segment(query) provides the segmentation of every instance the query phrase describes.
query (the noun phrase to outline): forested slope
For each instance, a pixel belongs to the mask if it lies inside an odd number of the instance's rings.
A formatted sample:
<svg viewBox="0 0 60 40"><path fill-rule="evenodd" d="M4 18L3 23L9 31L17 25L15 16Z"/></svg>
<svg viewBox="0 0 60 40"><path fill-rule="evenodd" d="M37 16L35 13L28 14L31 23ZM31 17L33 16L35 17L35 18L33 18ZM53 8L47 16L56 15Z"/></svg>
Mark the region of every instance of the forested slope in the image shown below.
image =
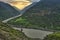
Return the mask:
<svg viewBox="0 0 60 40"><path fill-rule="evenodd" d="M0 22L0 40L40 40L40 39L28 38L23 32L16 30L12 28L8 25L4 23Z"/></svg>
<svg viewBox="0 0 60 40"><path fill-rule="evenodd" d="M8 4L3 2L0 2L0 19L2 20L15 16L19 14L20 14L15 8Z"/></svg>
<svg viewBox="0 0 60 40"><path fill-rule="evenodd" d="M32 7L28 10L20 17L10 21L10 23L15 24L19 24L24 26L22 27L30 28L34 28L38 29L42 28L46 29L50 29L54 30L52 29L56 30L60 30L60 0L41 0L41 1L36 4L36 5Z"/></svg>
<svg viewBox="0 0 60 40"><path fill-rule="evenodd" d="M45 40L60 40L60 32L57 32L46 36L44 39Z"/></svg>

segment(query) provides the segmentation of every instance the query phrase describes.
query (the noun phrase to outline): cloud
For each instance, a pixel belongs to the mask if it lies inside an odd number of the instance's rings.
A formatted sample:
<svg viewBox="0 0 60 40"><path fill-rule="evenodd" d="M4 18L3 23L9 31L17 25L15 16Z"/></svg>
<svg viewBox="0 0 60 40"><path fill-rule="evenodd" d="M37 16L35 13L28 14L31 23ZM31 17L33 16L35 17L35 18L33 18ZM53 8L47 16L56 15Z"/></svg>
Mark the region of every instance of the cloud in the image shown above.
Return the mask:
<svg viewBox="0 0 60 40"><path fill-rule="evenodd" d="M27 1L25 0L0 0L1 1L5 2L10 1ZM33 2L39 2L41 0L30 0Z"/></svg>
<svg viewBox="0 0 60 40"><path fill-rule="evenodd" d="M0 0L1 1L5 2L9 0Z"/></svg>
<svg viewBox="0 0 60 40"><path fill-rule="evenodd" d="M32 2L39 2L41 0L32 0Z"/></svg>
<svg viewBox="0 0 60 40"><path fill-rule="evenodd" d="M0 1L8 3L8 0L0 0Z"/></svg>

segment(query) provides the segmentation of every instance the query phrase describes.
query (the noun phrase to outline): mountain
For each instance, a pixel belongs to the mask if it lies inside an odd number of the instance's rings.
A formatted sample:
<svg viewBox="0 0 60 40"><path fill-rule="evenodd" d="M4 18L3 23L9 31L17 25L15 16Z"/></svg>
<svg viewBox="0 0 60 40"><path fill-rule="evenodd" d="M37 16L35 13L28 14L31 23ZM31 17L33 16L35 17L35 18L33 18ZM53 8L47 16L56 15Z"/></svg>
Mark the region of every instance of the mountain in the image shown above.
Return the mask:
<svg viewBox="0 0 60 40"><path fill-rule="evenodd" d="M20 14L15 8L8 4L3 2L0 2L0 20L2 20L15 16L19 14Z"/></svg>
<svg viewBox="0 0 60 40"><path fill-rule="evenodd" d="M37 40L39 39L29 38L22 32L17 30L16 30L11 27L11 25L7 25L7 24L0 22L0 40Z"/></svg>
<svg viewBox="0 0 60 40"><path fill-rule="evenodd" d="M60 0L42 0L35 5L25 12L22 16L10 21L9 23L13 24L17 24L18 26L18 24L23 25L23 27L29 28L42 29L55 30L60 30Z"/></svg>

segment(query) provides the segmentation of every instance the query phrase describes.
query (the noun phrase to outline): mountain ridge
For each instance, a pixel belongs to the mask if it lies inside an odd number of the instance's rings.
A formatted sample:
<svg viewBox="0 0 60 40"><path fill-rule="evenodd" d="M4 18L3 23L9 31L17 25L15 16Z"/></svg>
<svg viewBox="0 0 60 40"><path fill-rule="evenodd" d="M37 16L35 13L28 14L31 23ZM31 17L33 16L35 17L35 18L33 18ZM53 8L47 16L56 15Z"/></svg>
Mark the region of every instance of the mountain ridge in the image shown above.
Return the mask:
<svg viewBox="0 0 60 40"><path fill-rule="evenodd" d="M0 19L2 20L15 16L19 14L20 14L15 8L8 4L3 2L0 2Z"/></svg>

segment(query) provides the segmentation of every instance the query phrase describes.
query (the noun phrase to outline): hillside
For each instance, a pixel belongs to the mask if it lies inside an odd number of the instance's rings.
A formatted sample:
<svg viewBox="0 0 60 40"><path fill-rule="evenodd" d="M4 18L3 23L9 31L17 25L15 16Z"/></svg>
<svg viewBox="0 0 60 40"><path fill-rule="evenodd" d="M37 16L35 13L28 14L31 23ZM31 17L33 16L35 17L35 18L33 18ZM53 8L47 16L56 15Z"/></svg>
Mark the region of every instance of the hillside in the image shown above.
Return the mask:
<svg viewBox="0 0 60 40"><path fill-rule="evenodd" d="M54 33L46 36L44 40L60 40L60 32L56 32L58 33Z"/></svg>
<svg viewBox="0 0 60 40"><path fill-rule="evenodd" d="M41 0L41 1L36 4L36 5L32 7L23 14L22 16L10 21L9 23L12 24L19 25L17 24L22 25L22 27L29 28L41 29L45 29L56 30L60 30L60 0Z"/></svg>
<svg viewBox="0 0 60 40"><path fill-rule="evenodd" d="M25 34L20 31L16 30L12 28L8 25L1 22L0 23L0 40L37 40L39 39L29 38L26 36L25 35Z"/></svg>
<svg viewBox="0 0 60 40"><path fill-rule="evenodd" d="M0 2L0 20L2 20L15 16L19 14L20 14L17 10L10 5L6 3L2 2Z"/></svg>

